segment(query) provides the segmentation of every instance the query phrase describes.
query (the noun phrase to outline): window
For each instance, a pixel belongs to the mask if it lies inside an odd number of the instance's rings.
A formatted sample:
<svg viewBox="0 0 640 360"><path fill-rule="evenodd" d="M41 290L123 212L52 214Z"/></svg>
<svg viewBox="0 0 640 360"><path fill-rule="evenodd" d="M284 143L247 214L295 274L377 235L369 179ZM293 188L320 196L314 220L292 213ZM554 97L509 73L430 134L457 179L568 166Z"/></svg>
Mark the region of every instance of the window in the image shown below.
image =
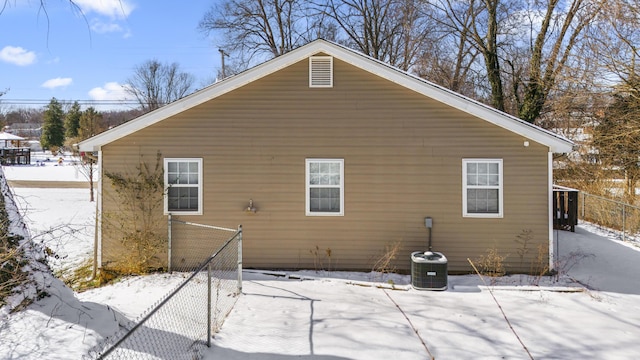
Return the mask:
<svg viewBox="0 0 640 360"><path fill-rule="evenodd" d="M306 215L311 216L319 215L322 216L340 216L344 215L344 159L306 159Z"/></svg>
<svg viewBox="0 0 640 360"><path fill-rule="evenodd" d="M463 216L470 217L503 217L503 194L502 163L502 159L463 159Z"/></svg>
<svg viewBox="0 0 640 360"><path fill-rule="evenodd" d="M333 86L333 58L330 56L313 56L309 58L309 87L322 87L329 88Z"/></svg>
<svg viewBox="0 0 640 360"><path fill-rule="evenodd" d="M164 181L167 192L165 198L165 213L171 213L190 214L197 215L202 214L202 159L184 159L166 158L164 161Z"/></svg>

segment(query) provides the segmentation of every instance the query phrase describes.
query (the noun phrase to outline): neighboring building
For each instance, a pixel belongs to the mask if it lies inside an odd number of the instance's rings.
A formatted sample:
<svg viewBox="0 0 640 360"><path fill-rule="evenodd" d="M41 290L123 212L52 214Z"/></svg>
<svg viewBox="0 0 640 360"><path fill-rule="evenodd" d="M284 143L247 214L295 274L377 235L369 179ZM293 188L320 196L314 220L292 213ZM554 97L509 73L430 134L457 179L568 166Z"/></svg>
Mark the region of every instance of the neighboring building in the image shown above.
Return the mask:
<svg viewBox="0 0 640 360"><path fill-rule="evenodd" d="M14 123L9 126L5 126L5 131L13 134L19 136L23 137L27 139L35 139L39 140L42 134L42 123Z"/></svg>
<svg viewBox="0 0 640 360"><path fill-rule="evenodd" d="M424 217L433 218L433 250L442 252L448 257L450 273L471 271L467 258L476 259L495 246L511 270L529 271L540 247L552 250L552 154L572 151L571 141L339 45L322 40L318 40L80 143L80 151L97 152L102 172L131 172L143 157L151 161L161 153L166 180L188 175L194 180L185 184L173 182L165 199L165 213L187 221L235 228L242 223L244 230L244 266L260 268L314 268L314 249L326 257L325 249L330 249L331 269L369 270L391 243L402 242L393 266L400 270L409 270L411 251L426 250L428 237ZM116 255L122 239L114 239L103 227L99 237L100 264L108 264ZM103 178L100 185L100 214L116 209L109 181ZM189 256L184 249L200 245L185 239L173 244L172 264ZM518 235L529 233L528 252L520 259ZM251 198L256 213L246 211Z"/></svg>
<svg viewBox="0 0 640 360"><path fill-rule="evenodd" d="M26 143L25 138L6 132L0 132L0 165L26 165L30 164L30 148L24 144Z"/></svg>

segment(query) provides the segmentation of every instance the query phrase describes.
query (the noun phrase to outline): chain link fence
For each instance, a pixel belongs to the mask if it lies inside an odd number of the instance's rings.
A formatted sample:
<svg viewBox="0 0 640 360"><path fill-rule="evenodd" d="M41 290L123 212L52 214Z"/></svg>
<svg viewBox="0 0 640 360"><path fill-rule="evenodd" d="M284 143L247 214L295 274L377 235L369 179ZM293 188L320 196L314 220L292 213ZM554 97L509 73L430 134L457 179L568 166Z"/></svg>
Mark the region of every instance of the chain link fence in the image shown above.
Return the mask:
<svg viewBox="0 0 640 360"><path fill-rule="evenodd" d="M580 192L581 196L580 211L580 218L586 221L592 222L606 227L622 231L622 240L625 241L630 237L637 237L640 230L640 207L594 195L589 194L584 192Z"/></svg>
<svg viewBox="0 0 640 360"><path fill-rule="evenodd" d="M188 277L177 288L160 300L136 320L125 325L121 331L97 346L83 359L200 359L203 348L210 347L212 332L217 332L232 309L242 289L242 251L242 228L230 229L180 221L169 218L170 243L169 262L174 272L188 272ZM184 244L199 244L191 249ZM215 251L205 251L213 246Z"/></svg>

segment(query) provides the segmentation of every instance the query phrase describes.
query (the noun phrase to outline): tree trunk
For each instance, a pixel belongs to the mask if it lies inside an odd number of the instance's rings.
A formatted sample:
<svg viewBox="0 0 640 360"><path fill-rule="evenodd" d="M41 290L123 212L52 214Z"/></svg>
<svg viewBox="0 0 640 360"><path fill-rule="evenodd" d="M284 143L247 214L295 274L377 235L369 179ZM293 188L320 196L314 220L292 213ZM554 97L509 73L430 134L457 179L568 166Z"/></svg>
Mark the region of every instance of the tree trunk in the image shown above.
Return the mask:
<svg viewBox="0 0 640 360"><path fill-rule="evenodd" d="M95 201L94 196L94 185L93 174L94 172L93 163L92 161L89 165L89 175L90 195L90 202L94 202Z"/></svg>
<svg viewBox="0 0 640 360"><path fill-rule="evenodd" d="M491 87L491 100L493 107L501 111L505 111L504 102L504 98L498 53L497 38L498 31L497 16L497 9L499 2L498 0L485 0L488 12L488 25L486 43L486 48L484 54L489 82Z"/></svg>

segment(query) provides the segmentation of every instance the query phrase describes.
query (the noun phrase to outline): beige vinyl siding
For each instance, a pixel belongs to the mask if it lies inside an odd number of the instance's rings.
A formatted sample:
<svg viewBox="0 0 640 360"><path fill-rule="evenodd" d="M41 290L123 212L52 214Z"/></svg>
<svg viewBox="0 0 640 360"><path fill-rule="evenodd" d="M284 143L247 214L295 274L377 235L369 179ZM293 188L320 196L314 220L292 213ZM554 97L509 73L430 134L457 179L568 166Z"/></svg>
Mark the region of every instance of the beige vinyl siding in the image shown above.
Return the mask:
<svg viewBox="0 0 640 360"><path fill-rule="evenodd" d="M309 88L308 61L303 61L102 147L104 167L112 171L137 165L140 154L153 163L157 150L165 157L203 158L204 203L202 216L188 216L189 221L234 228L241 223L244 228L244 266L266 268L314 268L313 251L318 246L322 254L330 248L332 268L369 270L388 244L399 241L404 245L394 266L407 271L410 251L426 250L427 234L423 218L433 216L433 248L448 256L450 272L465 272L471 270L466 258L476 259L494 245L504 250L510 265L519 266L516 238L524 229L531 229L535 242L531 247L548 246L548 182L547 148L531 141L529 147L523 147L524 138L353 67L335 59L333 88ZM503 159L504 183L504 217L499 219L462 218L462 158ZM306 158L344 159L345 194L344 217L305 217L305 162ZM249 199L253 199L257 214L245 214ZM103 247L115 246L104 233ZM328 267L329 259L323 259L324 268ZM523 268L529 270L528 259Z"/></svg>

